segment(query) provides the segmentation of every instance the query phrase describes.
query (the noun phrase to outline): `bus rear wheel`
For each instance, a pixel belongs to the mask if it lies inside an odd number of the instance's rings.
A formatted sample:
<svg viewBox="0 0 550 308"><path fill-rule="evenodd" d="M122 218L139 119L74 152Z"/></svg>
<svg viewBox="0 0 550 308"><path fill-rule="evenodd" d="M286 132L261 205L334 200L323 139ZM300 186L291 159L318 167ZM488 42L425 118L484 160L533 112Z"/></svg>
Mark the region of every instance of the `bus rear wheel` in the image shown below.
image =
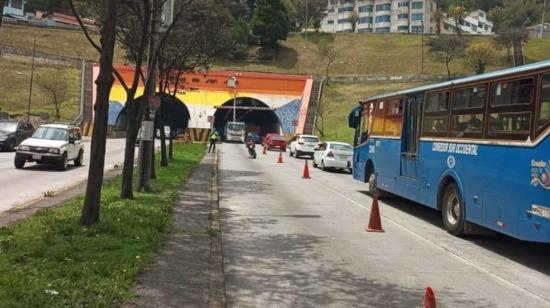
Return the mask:
<svg viewBox="0 0 550 308"><path fill-rule="evenodd" d="M453 235L458 236L464 234L464 227L465 223L464 216L464 205L457 187L455 183L450 183L445 189L442 200L442 211L443 221L447 232Z"/></svg>
<svg viewBox="0 0 550 308"><path fill-rule="evenodd" d="M378 188L376 184L376 176L374 170L373 170L369 177L368 183L369 191L370 194L373 198L375 194L377 195L378 199L382 199L386 197L387 197L387 193L384 191Z"/></svg>

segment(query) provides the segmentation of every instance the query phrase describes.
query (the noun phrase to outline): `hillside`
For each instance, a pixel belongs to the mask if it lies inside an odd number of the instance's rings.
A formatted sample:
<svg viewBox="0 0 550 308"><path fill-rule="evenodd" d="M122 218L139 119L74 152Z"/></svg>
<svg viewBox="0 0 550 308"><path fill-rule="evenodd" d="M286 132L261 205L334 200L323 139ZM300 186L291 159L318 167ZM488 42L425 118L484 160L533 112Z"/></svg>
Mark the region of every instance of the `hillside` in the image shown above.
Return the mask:
<svg viewBox="0 0 550 308"><path fill-rule="evenodd" d="M335 61L330 70L330 76L395 75L419 75L421 70L421 36L400 34L331 34L309 33L307 42L302 34L290 34L287 41L282 42L273 61L232 61L221 59L215 60L213 69L232 69L239 70L324 75L326 61L319 53L319 41L325 40L334 46ZM73 30L61 30L12 25L4 25L0 33L0 44L21 49L31 50L35 35L37 51L74 58L84 58L91 61L97 61L98 55L86 40L82 32ZM0 108L11 113L25 113L28 97L30 73L30 59L4 55L0 60ZM334 84L325 93L323 102L346 109L351 104L366 96L402 87L397 84ZM57 71L71 76L75 84L75 89L64 104L62 115L64 119L72 119L78 112L79 91L78 90L79 70L71 67L60 67L38 60L37 71ZM550 58L550 40L533 40L527 42L525 49L527 61L532 62ZM46 94L37 87L33 87L33 113L47 113L52 117L53 109ZM441 75L446 73L445 66L430 57L425 46L425 56L424 73L430 75ZM333 125L330 119L335 114L340 114L339 109L331 110L330 115L327 119L327 131L333 131L330 136L341 138L342 132ZM471 74L460 59L452 63L452 73L457 74ZM506 51L501 49L497 63L487 69L492 70L506 66ZM121 48L117 48L115 58L118 63L124 63L124 54ZM471 40L492 40L487 37L475 37Z"/></svg>

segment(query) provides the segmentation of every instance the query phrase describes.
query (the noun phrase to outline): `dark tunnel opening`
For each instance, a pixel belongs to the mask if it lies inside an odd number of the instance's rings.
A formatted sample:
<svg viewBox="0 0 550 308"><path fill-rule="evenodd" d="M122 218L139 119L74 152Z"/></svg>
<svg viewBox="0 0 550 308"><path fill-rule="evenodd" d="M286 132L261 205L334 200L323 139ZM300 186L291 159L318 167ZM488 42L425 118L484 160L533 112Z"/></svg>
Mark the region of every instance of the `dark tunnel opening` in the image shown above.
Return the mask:
<svg viewBox="0 0 550 308"><path fill-rule="evenodd" d="M190 117L189 111L184 103L176 97L164 94L162 95L163 113L162 113L164 125L170 127L170 130L179 134L183 133L187 130ZM120 131L126 131L127 128L126 123L126 108L123 108L119 114L115 126L115 130ZM160 122L161 113L157 112L155 119L155 129L159 129L161 126L161 120ZM139 104L143 102L144 96L137 98L135 103Z"/></svg>
<svg viewBox="0 0 550 308"><path fill-rule="evenodd" d="M244 97L242 98L236 98L236 104L237 108L235 114L236 122L245 122L247 132L256 132L261 136L262 136L268 133L281 133L281 123L274 110L269 108L269 106L259 100L252 98ZM217 109L214 115L214 127L223 137L225 124L233 120L233 100L230 100L221 105L222 108Z"/></svg>

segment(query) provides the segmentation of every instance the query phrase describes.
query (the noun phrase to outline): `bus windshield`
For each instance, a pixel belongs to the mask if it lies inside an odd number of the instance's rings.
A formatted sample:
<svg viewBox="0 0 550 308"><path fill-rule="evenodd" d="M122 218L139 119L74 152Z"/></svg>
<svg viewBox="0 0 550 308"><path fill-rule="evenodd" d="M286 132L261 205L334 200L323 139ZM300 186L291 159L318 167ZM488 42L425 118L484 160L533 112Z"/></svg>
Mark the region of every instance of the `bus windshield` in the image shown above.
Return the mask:
<svg viewBox="0 0 550 308"><path fill-rule="evenodd" d="M230 130L244 130L245 126L245 124L240 122L229 122L227 128Z"/></svg>

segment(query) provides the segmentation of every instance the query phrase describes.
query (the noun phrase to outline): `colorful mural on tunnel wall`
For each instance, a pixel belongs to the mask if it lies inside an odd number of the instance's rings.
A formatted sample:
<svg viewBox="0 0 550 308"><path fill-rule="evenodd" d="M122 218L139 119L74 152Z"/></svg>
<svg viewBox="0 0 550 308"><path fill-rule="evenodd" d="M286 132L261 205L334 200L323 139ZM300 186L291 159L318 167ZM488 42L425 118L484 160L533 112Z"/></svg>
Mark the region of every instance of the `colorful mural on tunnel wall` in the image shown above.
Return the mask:
<svg viewBox="0 0 550 308"><path fill-rule="evenodd" d="M230 71L214 71L206 74L191 72L180 77L180 84L184 84L183 89L175 95L188 109L190 114L189 125L190 130L210 130L211 124L208 119L212 119L218 107L227 103L231 104L234 96L233 89L227 86L227 80L233 76L237 78L238 82L236 93L236 98L252 98L261 102L274 111L280 121L282 132L286 135L303 132L313 81L312 77L307 75L295 75ZM119 102L124 105L126 98L126 93L119 81L115 79L110 98L111 102ZM134 71L133 67L125 66L116 66L117 69L127 84L131 83ZM144 87L140 86L136 97L142 96ZM97 77L99 68L94 66L94 81Z"/></svg>

